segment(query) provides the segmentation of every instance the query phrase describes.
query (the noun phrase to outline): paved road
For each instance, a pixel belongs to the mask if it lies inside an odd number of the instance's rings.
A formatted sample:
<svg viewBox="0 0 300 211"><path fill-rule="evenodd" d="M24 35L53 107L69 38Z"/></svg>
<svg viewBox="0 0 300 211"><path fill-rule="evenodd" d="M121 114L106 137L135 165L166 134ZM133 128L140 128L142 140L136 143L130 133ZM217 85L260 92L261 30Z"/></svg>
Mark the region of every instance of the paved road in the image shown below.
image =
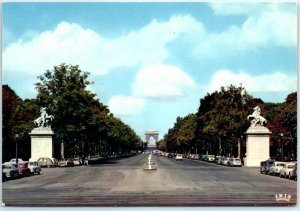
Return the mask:
<svg viewBox="0 0 300 211"><path fill-rule="evenodd" d="M272 176L260 174L258 168L233 168L211 164L200 161L195 161L189 160L177 161L173 158L158 157L152 156L157 167L157 170L147 171L143 170L145 164L147 160L147 155L138 155L133 157L111 161L104 164L84 166L71 168L48 168L43 169L42 174L34 176L9 181L2 183L3 194L3 202L7 206L220 206L230 206L235 205L244 206L261 206L274 205L276 206L295 205L297 200L296 193L297 182L290 180ZM276 201L276 194L283 194L291 195L290 201Z"/></svg>

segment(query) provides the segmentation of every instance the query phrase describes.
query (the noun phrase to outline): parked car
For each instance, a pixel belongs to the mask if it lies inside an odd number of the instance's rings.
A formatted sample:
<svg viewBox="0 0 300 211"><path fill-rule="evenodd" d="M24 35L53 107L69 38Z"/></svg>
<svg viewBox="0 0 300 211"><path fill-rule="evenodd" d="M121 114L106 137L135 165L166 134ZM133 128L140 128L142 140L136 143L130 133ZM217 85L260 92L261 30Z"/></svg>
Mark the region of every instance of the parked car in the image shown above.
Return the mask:
<svg viewBox="0 0 300 211"><path fill-rule="evenodd" d="M95 164L103 162L105 159L104 157L97 155L93 155L95 156L91 156L88 160L88 163L91 164ZM122 155L119 156L122 157Z"/></svg>
<svg viewBox="0 0 300 211"><path fill-rule="evenodd" d="M207 156L208 155L201 155L200 160L205 161Z"/></svg>
<svg viewBox="0 0 300 211"><path fill-rule="evenodd" d="M39 162L29 162L28 165L28 166L29 167L31 174L35 175L33 174L40 174L41 170L41 168L38 163Z"/></svg>
<svg viewBox="0 0 300 211"><path fill-rule="evenodd" d="M294 168L295 164L296 163L285 163L283 167L280 169L279 176L282 177L286 178L290 175Z"/></svg>
<svg viewBox="0 0 300 211"><path fill-rule="evenodd" d="M24 163L20 163L18 164L19 176L29 176L31 174L30 170L28 166L28 163L26 162L22 162Z"/></svg>
<svg viewBox="0 0 300 211"><path fill-rule="evenodd" d="M59 161L58 163L58 167L74 167L74 163L72 159L69 158L69 159Z"/></svg>
<svg viewBox="0 0 300 211"><path fill-rule="evenodd" d="M199 160L200 158L199 154L196 154L194 158L195 160Z"/></svg>
<svg viewBox="0 0 300 211"><path fill-rule="evenodd" d="M176 160L183 160L183 156L181 154L177 154L176 156Z"/></svg>
<svg viewBox="0 0 300 211"><path fill-rule="evenodd" d="M294 179L296 182L297 178L297 163L295 163L295 164L292 171L291 171L289 175L289 179Z"/></svg>
<svg viewBox="0 0 300 211"><path fill-rule="evenodd" d="M240 158L230 158L228 162L227 163L228 166L232 166L232 167L236 166L241 167L242 166Z"/></svg>
<svg viewBox="0 0 300 211"><path fill-rule="evenodd" d="M280 170L285 164L285 162L281 162L277 161L276 162L275 161L269 169L269 174L272 175L276 175L277 173L277 176L280 172Z"/></svg>
<svg viewBox="0 0 300 211"><path fill-rule="evenodd" d="M16 165L11 163L7 163L2 165L2 171L3 179L5 179L5 180L9 178L15 178L19 177L19 173L18 169Z"/></svg>
<svg viewBox="0 0 300 211"><path fill-rule="evenodd" d="M81 158L74 158L73 160L74 166L78 166L83 165L83 159ZM116 158L116 154L115 157L111 157L114 158Z"/></svg>
<svg viewBox="0 0 300 211"><path fill-rule="evenodd" d="M262 161L261 164L260 173L263 173L268 174L270 168L276 160L271 158L265 161Z"/></svg>
<svg viewBox="0 0 300 211"><path fill-rule="evenodd" d="M221 161L221 165L227 165L229 160L229 157L223 157Z"/></svg>
<svg viewBox="0 0 300 211"><path fill-rule="evenodd" d="M206 157L204 159L205 161L210 162L214 162L215 158L215 156L213 155L206 155Z"/></svg>
<svg viewBox="0 0 300 211"><path fill-rule="evenodd" d="M13 163L13 164L16 164L16 158L11 159L8 163ZM23 163L24 161L21 158L18 158L18 163ZM6 163L7 163L7 162Z"/></svg>
<svg viewBox="0 0 300 211"><path fill-rule="evenodd" d="M217 164L219 164L220 165L222 160L222 156L216 156L214 163Z"/></svg>
<svg viewBox="0 0 300 211"><path fill-rule="evenodd" d="M47 168L52 167L53 167L57 166L57 162L55 159L54 161L51 159L47 157L42 157L37 160L39 166L44 167L49 167Z"/></svg>

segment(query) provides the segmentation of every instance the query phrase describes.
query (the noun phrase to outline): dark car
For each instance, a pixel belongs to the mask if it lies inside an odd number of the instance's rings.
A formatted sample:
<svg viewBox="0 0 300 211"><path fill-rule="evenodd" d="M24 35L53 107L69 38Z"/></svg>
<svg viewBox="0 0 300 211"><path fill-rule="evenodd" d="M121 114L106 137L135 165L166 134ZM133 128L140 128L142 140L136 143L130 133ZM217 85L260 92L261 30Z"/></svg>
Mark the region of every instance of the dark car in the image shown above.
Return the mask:
<svg viewBox="0 0 300 211"><path fill-rule="evenodd" d="M260 170L261 174L266 173L264 174L268 174L269 170L269 169L273 164L276 160L272 158L269 159L265 161L262 161L261 164Z"/></svg>
<svg viewBox="0 0 300 211"><path fill-rule="evenodd" d="M32 173L31 172L28 166L28 163L23 162L23 163L18 164L19 175L22 176L28 176Z"/></svg>

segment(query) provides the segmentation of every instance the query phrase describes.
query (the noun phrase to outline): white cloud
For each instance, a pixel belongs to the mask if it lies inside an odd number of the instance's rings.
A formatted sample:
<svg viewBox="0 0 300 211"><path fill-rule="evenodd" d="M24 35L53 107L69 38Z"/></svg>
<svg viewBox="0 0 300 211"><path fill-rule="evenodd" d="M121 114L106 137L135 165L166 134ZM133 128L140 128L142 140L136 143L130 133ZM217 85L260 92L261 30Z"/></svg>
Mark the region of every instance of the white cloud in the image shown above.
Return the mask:
<svg viewBox="0 0 300 211"><path fill-rule="evenodd" d="M114 96L109 100L108 105L109 108L112 113L118 116L131 116L142 111L144 108L144 100L142 99L129 96Z"/></svg>
<svg viewBox="0 0 300 211"><path fill-rule="evenodd" d="M214 3L210 4L215 13L221 15L246 15L247 17L241 28L234 26L235 30L230 27L228 32L232 31L235 33L228 33L225 31L220 34L220 40L226 40L231 37L232 41L231 46L233 47L238 45L241 48L258 47L272 45L286 47L297 47L297 17L296 6L295 4L279 3L267 3L263 4L255 3L248 4L242 3Z"/></svg>
<svg viewBox="0 0 300 211"><path fill-rule="evenodd" d="M4 49L3 56L3 66L4 72L29 72L35 75L43 73L45 70L61 63L74 64L78 64L84 71L88 71L95 75L104 75L115 69L125 68L156 63L161 63L168 57L169 53L165 46L167 43L177 39L183 33L187 31L187 27L197 23L189 14L184 16L174 16L165 22L159 22L154 19L152 22L137 31L132 31L129 33L114 39L105 38L91 29L86 29L75 23L60 22L54 30L44 32L33 36L31 32L31 39L20 39L16 42L11 44Z"/></svg>
<svg viewBox="0 0 300 211"><path fill-rule="evenodd" d="M145 102L148 99L156 101L164 101L177 100L183 97L187 97L190 91L194 89L196 85L192 78L185 73L177 67L169 65L164 65L160 64L158 65L153 65L142 68L137 74L134 82L132 86L132 91L131 96L125 96L121 95L110 98L108 105L111 112L118 116L132 116L137 114L143 111L146 107Z"/></svg>
<svg viewBox="0 0 300 211"><path fill-rule="evenodd" d="M159 100L168 100L175 99L186 96L189 92L195 88L195 83L191 77L177 67L169 65L163 65L154 65L145 67L140 70L137 74L135 81L133 85L133 96L148 98Z"/></svg>
<svg viewBox="0 0 300 211"><path fill-rule="evenodd" d="M75 23L60 22L55 29L37 34L31 34L9 45L3 50L3 68L4 74L11 72L18 73L25 72L34 75L42 74L46 69L50 69L55 65L59 65L60 63L77 64L85 71L91 72L94 75L104 75L113 70L118 69L137 67L155 64L164 63L171 53L167 48L167 44L172 42L181 37L183 41L189 43L190 51L202 59L209 58L222 55L226 56L234 54L241 50L245 50L262 46L274 46L295 47L297 42L297 14L294 7L291 9L284 6L287 4L255 4L251 8L249 4L241 5L216 4L211 4L214 11L218 14L242 14L247 15L246 20L242 26L232 26L220 33L209 33L200 21L198 21L190 15L184 15L172 16L168 21L160 22L154 19L150 23L139 30L133 31L113 39L106 38L92 30L83 27Z"/></svg>
<svg viewBox="0 0 300 211"><path fill-rule="evenodd" d="M11 71L25 73L34 75L43 73L44 71L62 63L73 64L80 64L81 68L91 70L90 60L91 61L95 59L95 47L104 42L104 39L93 31L88 29L84 29L77 24L71 24L66 22L62 22L52 31L47 31L39 34L30 40L26 40L19 39L18 42L13 43L6 48L3 53L3 66L4 71L9 72Z"/></svg>
<svg viewBox="0 0 300 211"><path fill-rule="evenodd" d="M220 89L221 86L225 86L233 85L238 86L242 83L246 90L250 92L289 92L297 90L297 76L290 76L284 73L280 72L274 72L270 74L264 74L256 76L252 76L244 72L236 73L230 70L223 69L216 72L212 77L212 79L207 89L210 93Z"/></svg>
<svg viewBox="0 0 300 211"><path fill-rule="evenodd" d="M209 4L215 13L215 14L220 15L246 15L258 13L262 10L260 9L262 5L263 4L255 3L242 3L224 2L214 2Z"/></svg>

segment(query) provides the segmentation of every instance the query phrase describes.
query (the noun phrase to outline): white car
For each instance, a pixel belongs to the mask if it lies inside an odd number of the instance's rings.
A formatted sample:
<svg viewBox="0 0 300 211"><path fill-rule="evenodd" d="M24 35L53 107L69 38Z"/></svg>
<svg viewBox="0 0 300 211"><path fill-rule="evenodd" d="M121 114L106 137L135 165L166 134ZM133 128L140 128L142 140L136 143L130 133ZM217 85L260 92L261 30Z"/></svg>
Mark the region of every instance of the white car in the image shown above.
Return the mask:
<svg viewBox="0 0 300 211"><path fill-rule="evenodd" d="M32 175L36 174L40 174L41 170L41 168L38 163L39 162L30 162L28 163L28 167L30 170L31 174L34 174Z"/></svg>
<svg viewBox="0 0 300 211"><path fill-rule="evenodd" d="M227 165L229 160L229 158L227 157L223 157L221 161L221 165Z"/></svg>
<svg viewBox="0 0 300 211"><path fill-rule="evenodd" d="M73 160L74 166L78 166L83 165L83 161L82 158L73 158Z"/></svg>
<svg viewBox="0 0 300 211"><path fill-rule="evenodd" d="M11 159L9 162L5 162L5 164L11 163L12 164L16 164L16 158ZM18 158L18 163L23 163L24 161L20 158Z"/></svg>
<svg viewBox="0 0 300 211"><path fill-rule="evenodd" d="M16 164L8 163L2 165L2 176L3 176L2 180L8 178L15 178L19 177L19 172L18 168Z"/></svg>
<svg viewBox="0 0 300 211"><path fill-rule="evenodd" d="M241 167L242 166L240 158L230 158L227 164L229 166L237 166Z"/></svg>
<svg viewBox="0 0 300 211"><path fill-rule="evenodd" d="M279 176L282 177L286 177L284 178L290 177L292 171L293 171L295 164L296 163L285 163L283 167L280 169Z"/></svg>
<svg viewBox="0 0 300 211"><path fill-rule="evenodd" d="M206 160L206 161L210 162L214 162L215 158L215 156L213 155L207 155Z"/></svg>
<svg viewBox="0 0 300 211"><path fill-rule="evenodd" d="M177 154L176 156L176 160L183 160L183 156L181 154Z"/></svg>
<svg viewBox="0 0 300 211"><path fill-rule="evenodd" d="M280 169L284 167L283 166L287 163L283 162L275 161L277 162L272 163L274 164L269 168L269 174L271 175L275 175L280 173Z"/></svg>

